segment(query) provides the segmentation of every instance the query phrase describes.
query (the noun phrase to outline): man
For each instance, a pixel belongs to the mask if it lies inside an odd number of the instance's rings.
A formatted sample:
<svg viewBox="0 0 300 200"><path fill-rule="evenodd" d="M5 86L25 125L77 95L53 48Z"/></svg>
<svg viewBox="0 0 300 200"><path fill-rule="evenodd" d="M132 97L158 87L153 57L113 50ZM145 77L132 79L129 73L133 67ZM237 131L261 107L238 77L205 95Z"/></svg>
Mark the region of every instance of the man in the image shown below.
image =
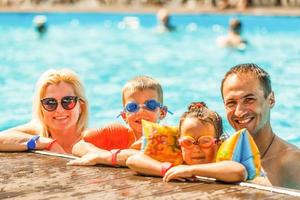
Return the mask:
<svg viewBox="0 0 300 200"><path fill-rule="evenodd" d="M272 90L270 77L268 73L258 66L254 64L242 64L234 67L229 70L222 81L221 90L222 96L225 106L228 121L235 130L239 130L246 127L247 129L253 137L257 145L261 155L262 165L272 185L292 188L296 189L300 189L300 150L295 146L286 142L275 134L272 129L270 121L270 112L275 104L275 98L274 93Z"/></svg>

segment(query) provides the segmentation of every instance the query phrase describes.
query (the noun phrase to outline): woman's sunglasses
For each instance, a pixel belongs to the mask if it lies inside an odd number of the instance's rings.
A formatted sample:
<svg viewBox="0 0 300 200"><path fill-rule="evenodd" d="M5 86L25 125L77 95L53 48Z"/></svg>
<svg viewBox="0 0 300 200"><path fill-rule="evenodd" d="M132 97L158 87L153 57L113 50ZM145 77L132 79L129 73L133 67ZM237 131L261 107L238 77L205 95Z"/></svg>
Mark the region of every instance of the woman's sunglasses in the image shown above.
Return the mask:
<svg viewBox="0 0 300 200"><path fill-rule="evenodd" d="M138 112L141 107L142 107L150 111L154 111L158 108L166 109L170 114L174 114L172 112L168 111L166 106L162 106L162 104L153 99L151 99L146 101L145 100L144 104L140 105L135 102L130 102L127 104L126 105L124 109L125 112L132 113Z"/></svg>
<svg viewBox="0 0 300 200"><path fill-rule="evenodd" d="M62 98L60 102L62 106L65 110L69 110L73 109L76 105L76 104L79 99L79 97L75 96L66 96ZM41 103L44 109L51 112L52 111L56 110L58 106L58 100L54 98L45 98L41 100Z"/></svg>
<svg viewBox="0 0 300 200"><path fill-rule="evenodd" d="M217 139L211 136L202 136L197 139L199 140L195 140L193 137L189 136L184 136L186 137L183 137L178 140L180 145L181 146L185 148L190 149L194 147L194 145L198 145L201 148L209 148L213 146L217 143Z"/></svg>

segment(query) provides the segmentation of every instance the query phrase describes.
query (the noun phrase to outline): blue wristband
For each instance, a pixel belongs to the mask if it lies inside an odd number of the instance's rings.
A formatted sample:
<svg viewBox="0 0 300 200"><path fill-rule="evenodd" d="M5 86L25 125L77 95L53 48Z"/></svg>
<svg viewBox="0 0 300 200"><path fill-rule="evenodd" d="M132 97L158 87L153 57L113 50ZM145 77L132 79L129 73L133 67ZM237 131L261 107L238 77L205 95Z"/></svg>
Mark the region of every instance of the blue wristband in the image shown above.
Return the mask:
<svg viewBox="0 0 300 200"><path fill-rule="evenodd" d="M41 136L37 135L35 136L33 136L27 143L27 150L34 150L36 147L36 142L39 138Z"/></svg>

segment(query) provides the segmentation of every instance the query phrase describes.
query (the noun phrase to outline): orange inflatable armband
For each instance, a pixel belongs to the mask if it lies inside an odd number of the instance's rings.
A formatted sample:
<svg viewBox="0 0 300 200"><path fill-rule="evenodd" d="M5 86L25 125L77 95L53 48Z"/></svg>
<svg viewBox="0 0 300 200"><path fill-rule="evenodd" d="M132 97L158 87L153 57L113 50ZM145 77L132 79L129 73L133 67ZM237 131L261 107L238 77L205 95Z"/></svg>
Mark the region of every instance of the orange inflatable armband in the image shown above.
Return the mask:
<svg viewBox="0 0 300 200"><path fill-rule="evenodd" d="M153 123L143 120L142 119L143 133L142 150L144 154L149 156L159 161L164 162L169 162L174 164L172 165L177 165L182 164L183 160L182 159L182 154L177 142L178 138L178 128L173 126L163 126L156 123Z"/></svg>

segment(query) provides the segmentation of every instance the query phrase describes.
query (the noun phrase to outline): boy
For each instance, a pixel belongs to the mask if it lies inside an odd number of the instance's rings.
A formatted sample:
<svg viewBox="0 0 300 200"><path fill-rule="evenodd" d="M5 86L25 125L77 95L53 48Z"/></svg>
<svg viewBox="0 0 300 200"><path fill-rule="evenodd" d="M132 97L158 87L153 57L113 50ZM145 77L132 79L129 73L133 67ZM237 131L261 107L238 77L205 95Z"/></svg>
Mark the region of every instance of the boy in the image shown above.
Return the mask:
<svg viewBox="0 0 300 200"><path fill-rule="evenodd" d="M122 89L122 101L124 109L120 114L124 121L128 124L129 128L127 128L119 124L110 125L101 129L87 130L84 135L84 139L78 142L73 148L72 154L82 157L78 159L70 161L67 165L94 165L98 164L126 166L126 161L129 156L139 152L140 146L140 139L142 135L142 125L141 123L142 119L152 122L158 122L166 116L167 112L167 107L163 105L163 92L160 84L155 80L146 76L138 76L128 81Z"/></svg>

